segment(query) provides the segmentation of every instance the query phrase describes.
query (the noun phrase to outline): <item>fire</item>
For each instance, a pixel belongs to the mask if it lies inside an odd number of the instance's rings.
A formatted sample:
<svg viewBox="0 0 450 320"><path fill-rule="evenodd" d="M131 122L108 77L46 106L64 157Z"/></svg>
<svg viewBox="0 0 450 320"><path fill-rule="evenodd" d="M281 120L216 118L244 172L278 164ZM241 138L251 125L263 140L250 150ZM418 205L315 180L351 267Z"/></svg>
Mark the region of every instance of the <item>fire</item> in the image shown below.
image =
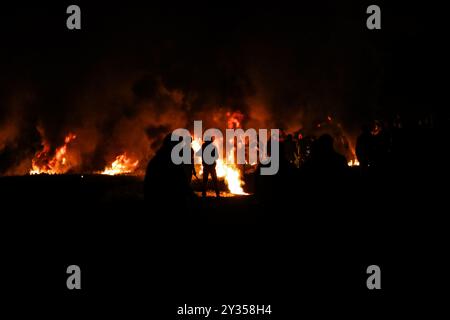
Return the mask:
<svg viewBox="0 0 450 320"><path fill-rule="evenodd" d="M240 170L236 167L234 159L234 154L235 148L233 147L230 152L226 156L226 163L220 159L217 161L216 168L216 172L218 177L224 177L224 178L229 190L232 194L243 195L247 195L249 194L244 192L243 187L244 183L241 178L241 174Z"/></svg>
<svg viewBox="0 0 450 320"><path fill-rule="evenodd" d="M241 123L244 117L244 115L239 111L232 112L234 113L227 112L226 115L228 119L227 121L227 125L229 129L237 128L241 128Z"/></svg>
<svg viewBox="0 0 450 320"><path fill-rule="evenodd" d="M137 167L139 163L139 160L134 161L130 158L128 157L126 153L123 153L115 158L115 160L100 173L106 175L113 175L126 174L134 172Z"/></svg>
<svg viewBox="0 0 450 320"><path fill-rule="evenodd" d="M224 179L230 193L238 195L249 195L243 190L244 181L242 181L241 171L239 169L235 164L234 157L234 148L223 158L227 159L225 161L222 159L218 159L216 163L216 173L218 178L222 178ZM197 151L201 150L202 145L201 140L195 138L192 142L192 149L194 149L196 161L197 163L201 162L201 157L197 155ZM239 116L242 114L233 113L232 115L228 114L226 115L229 117L228 126L240 127L240 121ZM201 167L199 174L202 175L203 173L203 167Z"/></svg>
<svg viewBox="0 0 450 320"><path fill-rule="evenodd" d="M193 139L191 145L196 155L196 158L197 156L198 158L197 153L201 148L201 140L199 139Z"/></svg>
<svg viewBox="0 0 450 320"><path fill-rule="evenodd" d="M350 154L350 159L347 164L348 164L349 167L360 166L360 164L357 158L356 154L355 147L351 140L348 141L351 155Z"/></svg>
<svg viewBox="0 0 450 320"><path fill-rule="evenodd" d="M241 178L241 174L238 168L233 164L224 163L220 158L216 165L216 169L217 177L224 178L230 192L230 193L238 195L248 195L248 193L244 192L243 187L244 183Z"/></svg>
<svg viewBox="0 0 450 320"><path fill-rule="evenodd" d="M222 159L218 159L216 165L216 173L218 178L224 178L225 182L226 183L230 193L237 195L248 195L248 193L244 192L243 188L244 182L242 181L241 174L238 168L236 168L234 164L225 163ZM202 167L200 170L200 175L202 175L203 169Z"/></svg>
<svg viewBox="0 0 450 320"><path fill-rule="evenodd" d="M65 138L64 145L56 149L55 153L53 157L51 157L51 148L48 142L45 139L42 144L44 148L39 152L35 156L32 160L32 168L28 173L32 175L37 174L61 174L65 173L70 169L71 165L67 152L68 145L74 140L76 139L76 135L70 132Z"/></svg>

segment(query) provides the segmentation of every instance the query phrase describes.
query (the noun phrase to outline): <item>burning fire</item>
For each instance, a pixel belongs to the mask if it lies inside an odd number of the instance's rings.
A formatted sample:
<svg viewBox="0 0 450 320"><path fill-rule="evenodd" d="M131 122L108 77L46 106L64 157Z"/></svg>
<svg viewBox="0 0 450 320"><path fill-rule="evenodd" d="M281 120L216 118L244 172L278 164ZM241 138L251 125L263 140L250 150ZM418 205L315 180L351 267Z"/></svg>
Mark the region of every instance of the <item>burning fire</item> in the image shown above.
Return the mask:
<svg viewBox="0 0 450 320"><path fill-rule="evenodd" d="M352 160L351 159L348 163L348 165L349 167L358 166L360 165L359 161L356 159Z"/></svg>
<svg viewBox="0 0 450 320"><path fill-rule="evenodd" d="M360 166L360 163L357 158L354 143L353 145L352 141L348 141L349 145L351 154L350 157L352 158L348 161L348 165L349 167Z"/></svg>
<svg viewBox="0 0 450 320"><path fill-rule="evenodd" d="M42 144L44 148L39 152L35 156L32 160L32 168L29 173L30 175L39 174L62 174L67 172L70 168L71 164L68 158L67 151L67 147L72 141L76 139L76 135L70 132L65 138L64 145L56 149L55 153L53 157L51 157L51 148L48 142L45 139Z"/></svg>
<svg viewBox="0 0 450 320"><path fill-rule="evenodd" d="M218 159L216 163L216 173L218 178L224 178L230 193L237 195L248 195L248 193L244 192L243 187L244 183L241 177L241 173L234 163L234 150L232 150L229 155L226 156L227 160L225 163L222 159ZM200 158L200 159L196 161L201 161L201 158L202 157L197 156L197 152L201 149L201 140L193 140L192 147L196 155L196 158ZM201 167L199 174L202 175L203 171L203 167Z"/></svg>
<svg viewBox="0 0 450 320"><path fill-rule="evenodd" d="M241 178L241 174L238 168L236 168L234 164L230 164L226 163L219 159L216 165L216 169L217 177L224 178L230 192L230 193L238 195L248 195L248 193L244 192L243 187L244 183Z"/></svg>
<svg viewBox="0 0 450 320"><path fill-rule="evenodd" d="M112 162L110 166L108 166L101 172L99 173L106 175L113 175L126 174L134 172L137 167L139 163L139 160L134 161L130 158L129 158L125 152L114 159L116 160Z"/></svg>

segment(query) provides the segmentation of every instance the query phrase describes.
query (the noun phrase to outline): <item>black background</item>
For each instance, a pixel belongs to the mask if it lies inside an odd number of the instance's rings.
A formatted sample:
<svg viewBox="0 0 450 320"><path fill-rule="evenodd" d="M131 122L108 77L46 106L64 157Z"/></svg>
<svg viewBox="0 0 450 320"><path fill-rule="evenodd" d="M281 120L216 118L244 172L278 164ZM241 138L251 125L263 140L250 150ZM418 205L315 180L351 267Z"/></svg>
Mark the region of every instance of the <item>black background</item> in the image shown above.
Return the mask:
<svg viewBox="0 0 450 320"><path fill-rule="evenodd" d="M176 320L176 306L187 304L272 304L272 318L287 319L311 313L317 317L344 316L361 319L397 316L423 311L429 316L444 297L446 272L445 227L440 219L446 209L434 204L419 212L413 222L398 218L392 219L390 209L372 213L361 221L325 227L319 231L288 223L260 223L245 225L178 224L174 226L154 226L140 208L103 208L74 198L71 204L22 199L18 193L13 198L2 200L2 276L3 302L16 314L41 314L57 318L98 316L145 317ZM438 76L444 73L445 44L447 37L444 27L443 9L439 3L382 3L382 30L368 31L365 27L367 3L315 2L304 3L254 2L236 3L215 1L203 2L99 2L77 1L82 10L82 30L68 31L65 24L67 3L2 4L0 26L2 46L0 55L1 75L1 90L8 91L10 87L24 79L60 94L76 89L86 69L110 55L133 57L136 51L142 54L156 50L168 53L166 39L184 53L181 65L192 63L202 71L216 64L201 53L207 51L238 50L242 39L249 37L267 38L268 46L276 45L279 34L283 34L288 45L302 46L307 44L291 40L298 34L308 34L319 47L321 36L329 36L329 29L348 24L350 32L347 40L340 29L339 36L358 47L357 39L368 38L377 54L382 55L386 74L379 98L382 102L376 113L388 113L394 101L402 101L402 108L414 114L432 110L446 115L446 101L441 99L447 83ZM69 291L66 287L66 267L72 264L80 265L82 272L82 291ZM382 273L382 291L369 291L366 287L366 267L372 264L380 265ZM69 110L58 111L51 103L41 110L56 122ZM401 209L401 216L415 215L414 202L405 202L392 207ZM169 79L184 85L183 79L176 76ZM139 214L123 217L120 210ZM53 208L59 205L64 206L64 215ZM261 28L253 28L262 21L271 21ZM312 204L308 212L320 214ZM165 208L153 208L158 212L164 212Z"/></svg>

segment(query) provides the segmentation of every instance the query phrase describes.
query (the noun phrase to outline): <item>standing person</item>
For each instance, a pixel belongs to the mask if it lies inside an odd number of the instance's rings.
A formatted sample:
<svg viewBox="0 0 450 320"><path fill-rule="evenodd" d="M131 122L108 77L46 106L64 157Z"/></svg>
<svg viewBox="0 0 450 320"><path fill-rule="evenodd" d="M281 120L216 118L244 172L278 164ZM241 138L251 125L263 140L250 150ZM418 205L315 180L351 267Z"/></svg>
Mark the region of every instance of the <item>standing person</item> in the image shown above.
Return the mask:
<svg viewBox="0 0 450 320"><path fill-rule="evenodd" d="M186 176L187 179L189 184L192 182L192 176L194 176L198 179L195 167L194 161L194 157L195 153L194 150L191 145L192 145L192 137L187 137L186 140L189 141L190 149L190 163L188 164L184 163L183 166Z"/></svg>
<svg viewBox="0 0 450 320"><path fill-rule="evenodd" d="M213 143L214 141L214 137L205 137L205 140L202 146L202 159L203 173L202 196L206 198L206 191L208 179L209 175L211 175L216 196L218 199L220 196L220 194L218 186L216 170L216 162L218 158L218 151L216 147ZM212 161L206 161L205 156L205 150L208 146L208 155L212 156Z"/></svg>

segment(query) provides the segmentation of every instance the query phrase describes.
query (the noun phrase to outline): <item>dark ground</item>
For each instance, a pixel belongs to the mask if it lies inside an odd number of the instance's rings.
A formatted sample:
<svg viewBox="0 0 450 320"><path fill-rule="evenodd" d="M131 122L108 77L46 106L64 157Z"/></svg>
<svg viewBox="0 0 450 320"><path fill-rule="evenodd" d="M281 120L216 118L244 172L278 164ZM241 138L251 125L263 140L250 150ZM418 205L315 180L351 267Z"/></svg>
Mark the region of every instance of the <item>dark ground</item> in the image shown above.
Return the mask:
<svg viewBox="0 0 450 320"><path fill-rule="evenodd" d="M31 307L62 314L40 302L62 305L66 313L86 315L88 308L93 315L118 314L131 318L144 312L158 318L175 319L176 306L190 303L205 304L244 303L271 304L274 311L272 318L285 319L311 311L320 317L332 314L364 319L389 315L400 316L407 310L417 312L424 309L424 293L436 303L444 297L435 290L444 286L447 267L444 217L445 211L439 204L441 197L431 185L427 189L427 178L417 175L408 180L400 176L386 180L384 175L364 176L355 168L336 191L324 193L323 184L295 185L280 186L280 180L269 181L270 186L281 191L269 198L256 195L223 199L207 198L194 204L189 216L171 212L166 208L146 207L142 194L142 182L140 178L124 176L118 177L81 175L5 177L0 179L3 207L1 214L4 277L3 287L13 299L27 297L36 302ZM66 276L65 269L70 263L81 266L83 289L79 292L68 291L65 286ZM366 267L372 264L380 265L382 272L382 291L366 290ZM30 311L18 308L18 313Z"/></svg>

